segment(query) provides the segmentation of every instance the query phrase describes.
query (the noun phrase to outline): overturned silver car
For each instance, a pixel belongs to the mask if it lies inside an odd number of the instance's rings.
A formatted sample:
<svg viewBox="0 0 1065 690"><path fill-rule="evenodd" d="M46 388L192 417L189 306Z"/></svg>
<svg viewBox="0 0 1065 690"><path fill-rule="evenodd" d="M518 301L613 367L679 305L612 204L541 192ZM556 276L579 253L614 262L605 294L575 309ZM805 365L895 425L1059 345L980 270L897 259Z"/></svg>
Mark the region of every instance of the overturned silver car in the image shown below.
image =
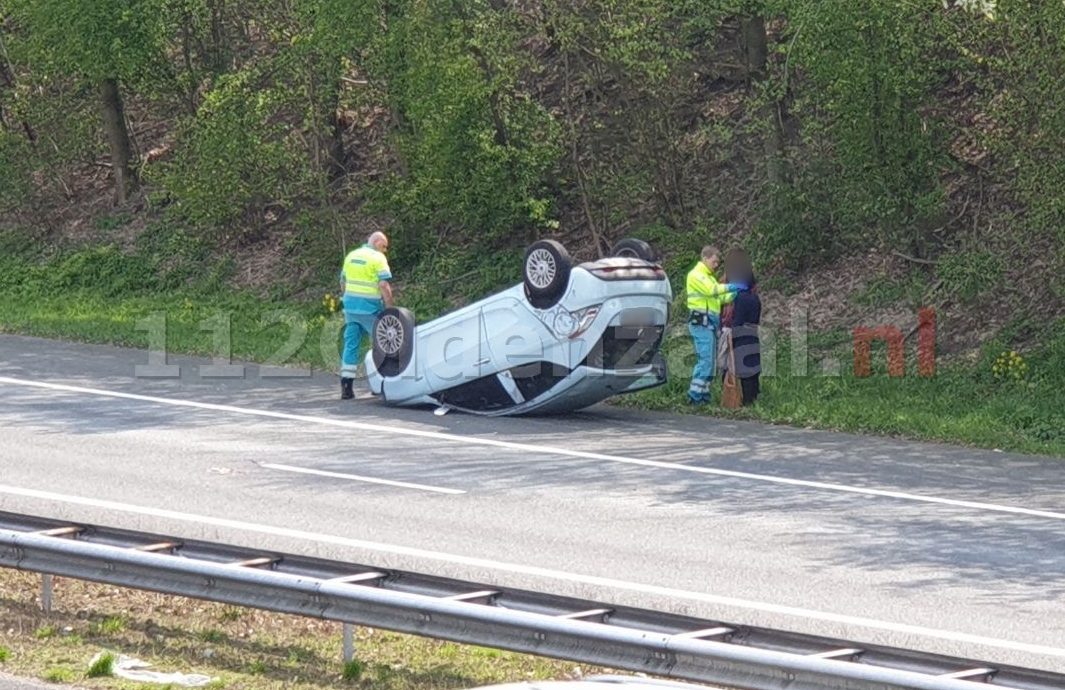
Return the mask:
<svg viewBox="0 0 1065 690"><path fill-rule="evenodd" d="M386 309L377 317L365 363L370 390L391 405L431 405L483 415L549 414L577 410L613 396L665 384L667 375L660 347L666 329L672 293L669 280L647 243L629 238L618 243L609 257L574 265L566 249L557 241L541 240L530 245L525 254L522 283L426 323L416 325L413 313L399 306Z"/></svg>

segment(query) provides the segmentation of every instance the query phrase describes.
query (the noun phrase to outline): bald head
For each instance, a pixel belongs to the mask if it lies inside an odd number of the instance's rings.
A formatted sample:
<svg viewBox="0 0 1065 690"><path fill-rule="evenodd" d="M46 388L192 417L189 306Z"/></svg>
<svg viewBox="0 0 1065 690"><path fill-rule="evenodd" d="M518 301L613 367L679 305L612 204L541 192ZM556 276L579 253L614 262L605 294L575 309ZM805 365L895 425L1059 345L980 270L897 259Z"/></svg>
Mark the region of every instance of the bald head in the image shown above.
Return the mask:
<svg viewBox="0 0 1065 690"><path fill-rule="evenodd" d="M375 231L368 237L367 242L370 246L377 250L382 252L387 251L389 244L387 236L382 231Z"/></svg>

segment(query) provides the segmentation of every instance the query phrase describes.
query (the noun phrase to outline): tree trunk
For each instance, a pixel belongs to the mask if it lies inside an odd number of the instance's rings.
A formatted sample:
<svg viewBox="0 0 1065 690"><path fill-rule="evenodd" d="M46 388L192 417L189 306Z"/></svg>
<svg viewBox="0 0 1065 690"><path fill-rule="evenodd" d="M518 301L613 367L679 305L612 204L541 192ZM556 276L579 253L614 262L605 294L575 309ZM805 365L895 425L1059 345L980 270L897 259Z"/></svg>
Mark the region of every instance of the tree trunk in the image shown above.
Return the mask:
<svg viewBox="0 0 1065 690"><path fill-rule="evenodd" d="M125 202L136 189L137 183L135 173L131 166L132 158L132 147L125 121L123 104L117 79L107 78L100 83L101 104L104 124L110 148L112 167L115 179L115 198L120 203Z"/></svg>
<svg viewBox="0 0 1065 690"><path fill-rule="evenodd" d="M15 88L17 85L17 80L13 71L5 58L4 54L0 54L0 88ZM31 143L37 141L37 135L31 124L27 120L22 120L21 123L22 128L27 138ZM2 100L0 100L0 127L10 127L9 123L7 122Z"/></svg>
<svg viewBox="0 0 1065 690"><path fill-rule="evenodd" d="M10 71L7 64L2 55L0 55L0 89L13 88L15 84L13 76ZM6 118L3 100L0 98L0 127L7 129L8 125Z"/></svg>
<svg viewBox="0 0 1065 690"><path fill-rule="evenodd" d="M768 41L764 17L757 15L743 17L742 23L744 47L748 83L751 87L764 85L767 79ZM775 98L766 93L759 96L766 101L760 111L765 131L763 142L767 171L767 181L774 186L783 183L782 161L784 156L783 137L779 113L779 104Z"/></svg>
<svg viewBox="0 0 1065 690"><path fill-rule="evenodd" d="M186 96L189 116L195 116L197 112L197 86L200 80L193 62L193 16L187 7L182 16L181 28L182 60L185 69L188 75L188 90Z"/></svg>
<svg viewBox="0 0 1065 690"><path fill-rule="evenodd" d="M334 182L344 176L346 172L343 133L343 127L339 114L341 84L339 75L340 69L329 71L337 73L327 75L326 92L322 100L325 111L325 131L318 133L322 140L320 144L320 150L324 151L324 169L330 182Z"/></svg>

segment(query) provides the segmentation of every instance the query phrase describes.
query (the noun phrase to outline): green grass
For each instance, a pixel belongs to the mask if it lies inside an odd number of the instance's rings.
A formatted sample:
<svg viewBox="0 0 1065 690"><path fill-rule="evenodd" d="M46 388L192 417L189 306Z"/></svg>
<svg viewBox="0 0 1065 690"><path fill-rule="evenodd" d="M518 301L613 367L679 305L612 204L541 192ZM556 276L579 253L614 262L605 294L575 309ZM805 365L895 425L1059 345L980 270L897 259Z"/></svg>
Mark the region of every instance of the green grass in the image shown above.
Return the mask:
<svg viewBox="0 0 1065 690"><path fill-rule="evenodd" d="M225 634L219 630L213 629L208 629L198 633L197 636L200 640L210 643L217 643L225 641Z"/></svg>
<svg viewBox="0 0 1065 690"><path fill-rule="evenodd" d="M520 680L567 679L579 674L615 673L619 671L559 660L459 644L358 626L354 628L355 659L345 662L343 626L337 622L249 609L238 619L225 618L226 605L69 579L57 591L52 612L44 613L39 606L39 575L0 567L0 629L11 632L3 642L14 651L0 669L16 676L120 690L151 686L107 676L102 662L93 670L94 659L103 649L91 638L99 620L121 616L127 625L106 640L107 653L141 659L154 671L193 673L219 679L212 687L232 687L244 690L323 690L345 686L365 690L457 690ZM47 625L70 633L40 638L31 633ZM217 632L217 643L204 641L203 630ZM66 643L74 636L85 641L78 647ZM80 612L93 606L95 616L87 618Z"/></svg>
<svg viewBox="0 0 1065 690"><path fill-rule="evenodd" d="M175 293L158 296L105 297L85 291L63 295L8 299L0 308L0 331L83 342L106 343L144 349L146 365L149 352L194 354L212 358L216 364L227 364L235 360L262 362L280 366L307 366L336 369L339 358L342 316L327 313L323 306L262 301L249 294L231 294L220 297L191 293Z"/></svg>
<svg viewBox="0 0 1065 690"><path fill-rule="evenodd" d="M266 673L267 669L266 663L260 660L256 660L247 665L247 673L254 675L262 675Z"/></svg>
<svg viewBox="0 0 1065 690"><path fill-rule="evenodd" d="M86 675L89 678L99 678L112 676L114 672L114 664L116 660L115 656L110 653L104 653L90 665Z"/></svg>
<svg viewBox="0 0 1065 690"><path fill-rule="evenodd" d="M8 648L0 646L0 663L4 662L11 658L12 655L10 650Z"/></svg>
<svg viewBox="0 0 1065 690"><path fill-rule="evenodd" d="M44 625L34 630L34 636L38 639L46 639L54 636L56 632L56 628L52 625Z"/></svg>
<svg viewBox="0 0 1065 690"><path fill-rule="evenodd" d="M343 680L350 682L359 680L362 676L365 670L365 663L362 661L357 659L353 659L345 663L342 674Z"/></svg>
<svg viewBox="0 0 1065 690"><path fill-rule="evenodd" d="M43 677L46 681L59 684L68 684L74 681L76 676L73 670L65 667L56 667L48 669L44 672Z"/></svg>
<svg viewBox="0 0 1065 690"><path fill-rule="evenodd" d="M126 626L126 621L120 616L108 616L97 624L96 629L97 634L109 635L123 631Z"/></svg>
<svg viewBox="0 0 1065 690"><path fill-rule="evenodd" d="M1060 322L1044 348L1022 355L1027 367L1019 379L993 374L994 361L1010 347L1000 340L987 344L976 362L938 364L934 377L918 376L914 343L908 343L905 376L895 377L888 375L886 347L875 342L872 351L872 373L866 378L854 374L852 346L848 335L839 333L810 336L804 373L801 359L794 364L786 333L778 335L775 356L771 345L763 350L762 394L754 406L731 412L713 404L695 413L724 416L850 432L860 432L1042 454L1065 455L1065 321ZM671 377L668 385L619 399L620 404L652 409L691 412L683 402L694 358L687 334L677 327L667 336L665 349Z"/></svg>
<svg viewBox="0 0 1065 690"><path fill-rule="evenodd" d="M225 621L238 621L244 614L244 609L237 607L225 607L220 616L220 620Z"/></svg>
<svg viewBox="0 0 1065 690"><path fill-rule="evenodd" d="M886 276L878 276L871 280L865 288L854 294L851 298L856 304L876 307L890 305L900 305L916 309L922 305L922 300L928 288L928 281L918 273L912 273L901 279L893 279Z"/></svg>

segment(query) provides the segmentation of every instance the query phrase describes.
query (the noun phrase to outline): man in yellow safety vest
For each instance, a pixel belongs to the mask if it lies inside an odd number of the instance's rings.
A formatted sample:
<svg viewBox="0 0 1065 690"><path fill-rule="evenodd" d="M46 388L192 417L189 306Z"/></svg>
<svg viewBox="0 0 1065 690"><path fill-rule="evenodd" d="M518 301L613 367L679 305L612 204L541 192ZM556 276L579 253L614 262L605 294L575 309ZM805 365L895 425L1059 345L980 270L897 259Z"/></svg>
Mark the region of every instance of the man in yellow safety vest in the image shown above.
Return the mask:
<svg viewBox="0 0 1065 690"><path fill-rule="evenodd" d="M372 327L377 315L386 307L393 307L393 294L390 282L392 276L386 255L390 242L384 233L379 231L371 234L364 245L348 253L344 260L341 272L341 286L345 316L344 346L341 369L341 399L350 399L354 397L353 384L361 353L363 338L372 334Z"/></svg>
<svg viewBox="0 0 1065 690"><path fill-rule="evenodd" d="M713 380L716 357L716 339L720 323L720 314L722 305L732 301L736 293L747 287L739 284L719 283L713 273L720 264L720 251L712 245L702 248L700 260L688 274L686 283L687 301L689 312L689 331L692 336L697 357L687 397L690 404L702 404L710 401L710 384Z"/></svg>

